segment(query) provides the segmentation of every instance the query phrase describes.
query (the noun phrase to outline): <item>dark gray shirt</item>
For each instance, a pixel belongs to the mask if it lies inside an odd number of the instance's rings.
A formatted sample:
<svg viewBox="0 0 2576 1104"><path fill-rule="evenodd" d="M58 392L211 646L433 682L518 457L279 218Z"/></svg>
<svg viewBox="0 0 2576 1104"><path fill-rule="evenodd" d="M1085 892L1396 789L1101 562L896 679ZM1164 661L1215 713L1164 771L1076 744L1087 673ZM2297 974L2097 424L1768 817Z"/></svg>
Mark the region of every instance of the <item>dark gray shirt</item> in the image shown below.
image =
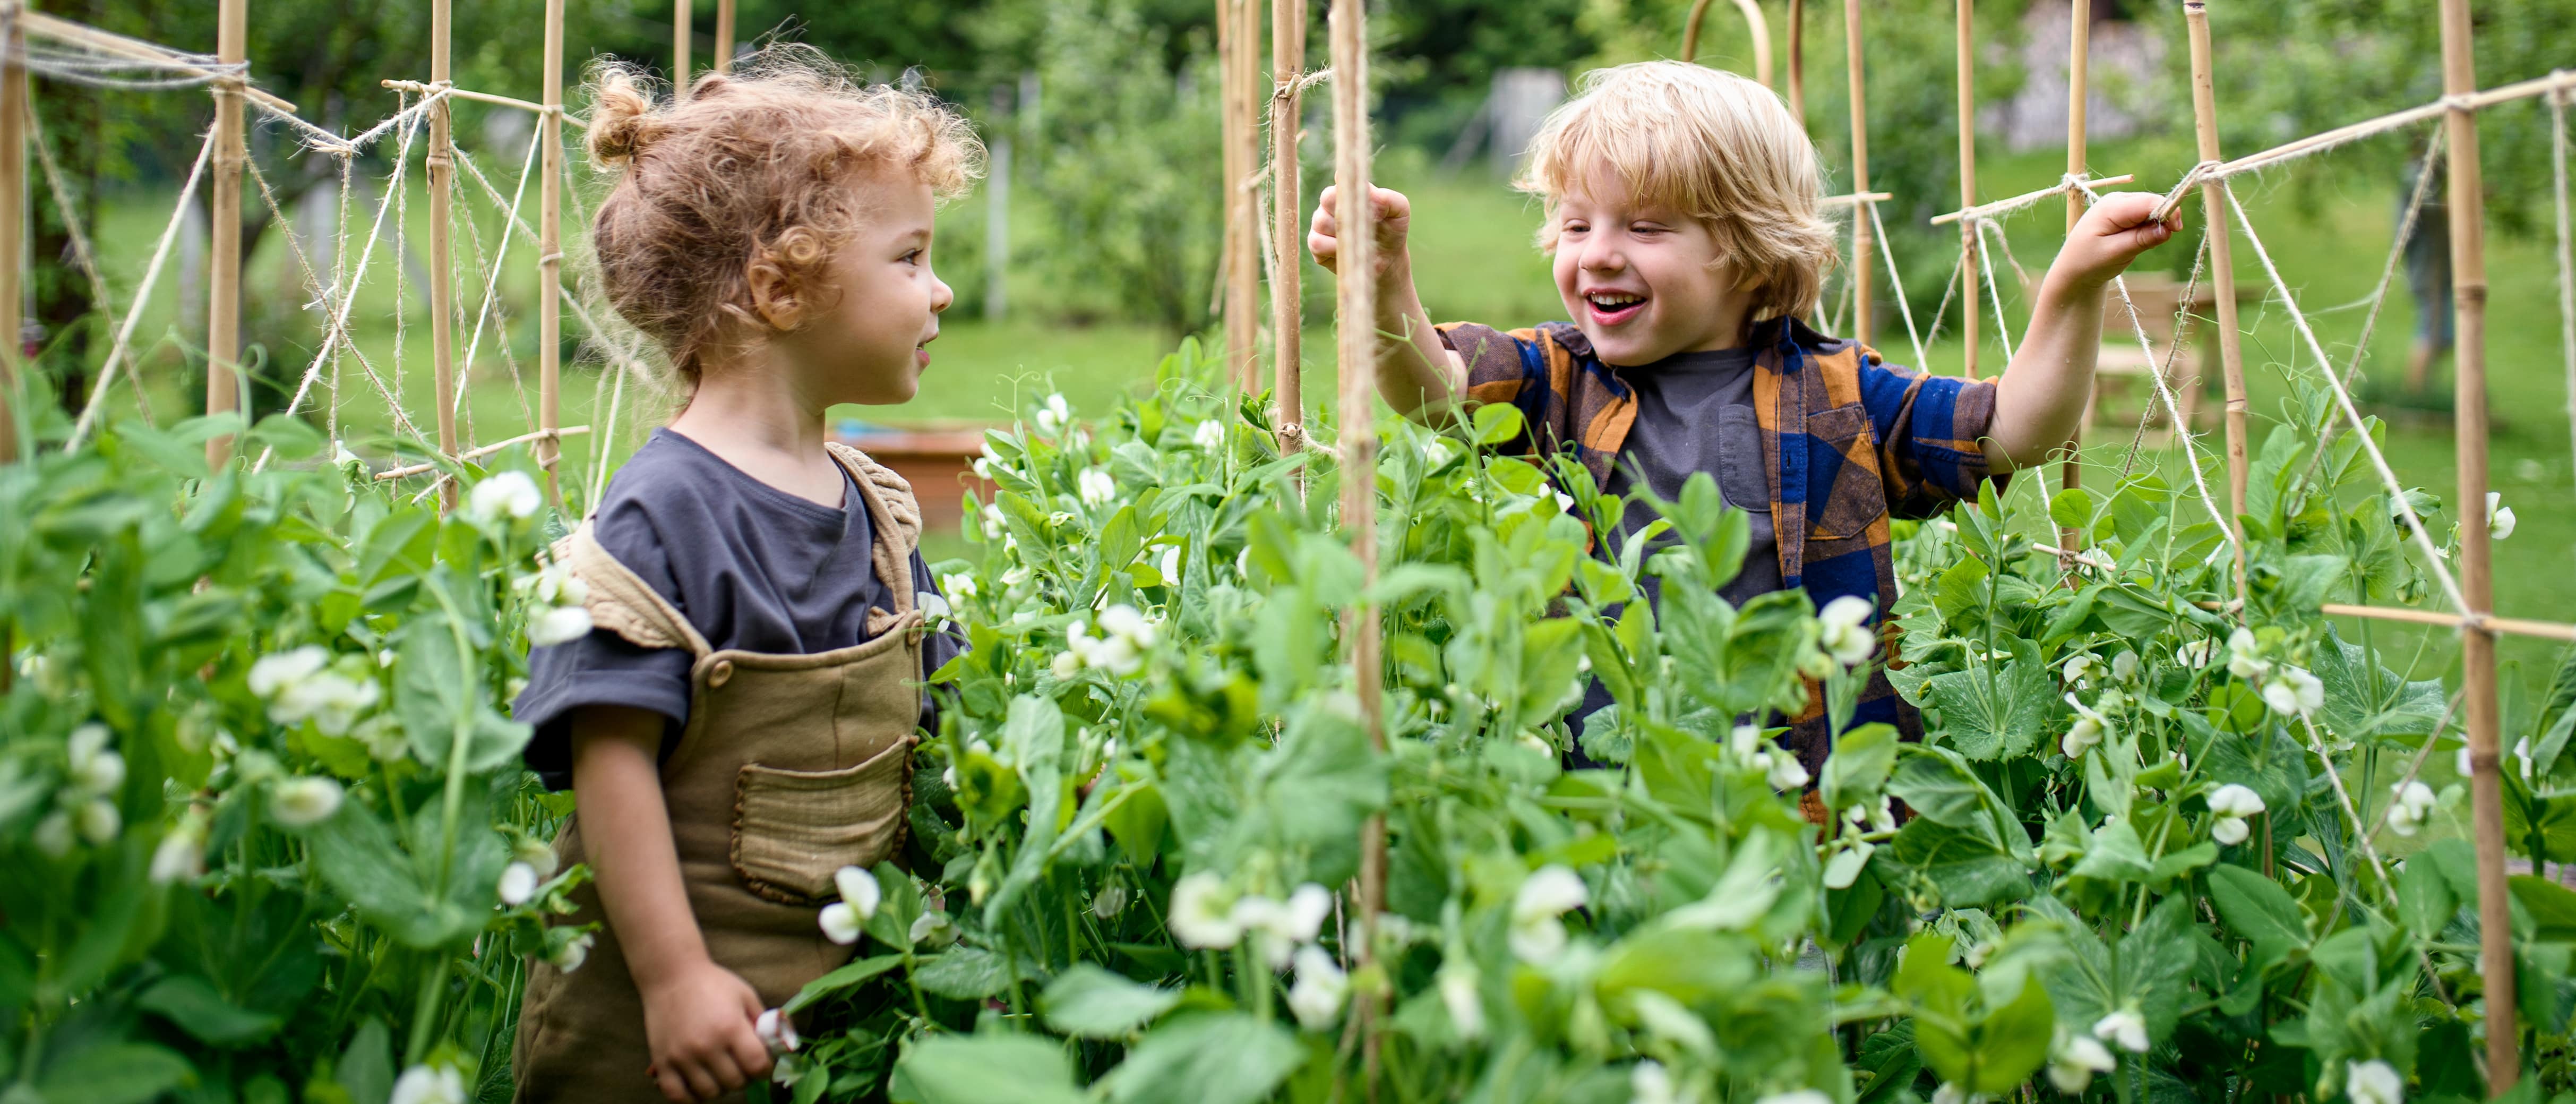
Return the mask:
<svg viewBox="0 0 2576 1104"><path fill-rule="evenodd" d="M674 605L713 648L802 655L845 647L868 640L867 611L872 607L893 611L893 598L874 570L872 520L845 470L844 507L827 507L760 482L683 435L656 430L613 477L595 515L594 535L604 549ZM648 709L667 718L662 753L667 758L690 714L692 656L687 649L641 648L606 630L595 630L583 639L530 651L530 680L512 707L514 716L537 729L522 758L550 789L570 786L570 715L582 706L613 705ZM925 676L958 654L962 645L947 633L933 633L924 641ZM917 550L910 563L917 596L937 593ZM936 730L931 698L925 692L923 724Z"/></svg>
<svg viewBox="0 0 2576 1104"><path fill-rule="evenodd" d="M1620 377L1636 390L1636 416L1606 488L1610 493L1625 496L1642 485L1668 501L1677 501L1690 475L1705 471L1713 477L1726 503L1747 512L1752 538L1740 573L1719 592L1736 606L1756 595L1782 589L1761 433L1753 402L1754 349L1737 349L1681 353L1642 368L1620 369ZM1623 539L1659 517L1646 503L1632 502L1626 507L1619 536ZM1659 603L1661 579L1650 575L1642 581L1651 599Z"/></svg>

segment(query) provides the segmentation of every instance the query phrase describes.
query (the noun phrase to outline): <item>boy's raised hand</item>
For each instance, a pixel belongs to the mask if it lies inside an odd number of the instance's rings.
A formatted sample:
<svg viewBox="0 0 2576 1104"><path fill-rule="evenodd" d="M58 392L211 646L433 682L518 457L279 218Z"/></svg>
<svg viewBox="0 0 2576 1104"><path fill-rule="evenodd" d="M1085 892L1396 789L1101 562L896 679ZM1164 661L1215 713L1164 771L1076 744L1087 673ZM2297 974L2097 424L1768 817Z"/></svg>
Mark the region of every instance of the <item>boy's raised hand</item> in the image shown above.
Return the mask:
<svg viewBox="0 0 2576 1104"><path fill-rule="evenodd" d="M2181 229L2179 210L2160 223L2151 216L2163 197L2147 192L2118 192L2104 195L2088 209L2070 232L2052 268L2054 274L2084 289L2100 288L2122 273L2143 253L2171 239Z"/></svg>
<svg viewBox="0 0 2576 1104"><path fill-rule="evenodd" d="M1387 188L1370 186L1376 226L1374 275L1383 282L1390 272L1409 271L1406 243L1410 214L1410 200L1401 193ZM1311 223L1308 245L1317 263L1326 270L1338 273L1339 227L1336 186L1327 186L1322 192Z"/></svg>

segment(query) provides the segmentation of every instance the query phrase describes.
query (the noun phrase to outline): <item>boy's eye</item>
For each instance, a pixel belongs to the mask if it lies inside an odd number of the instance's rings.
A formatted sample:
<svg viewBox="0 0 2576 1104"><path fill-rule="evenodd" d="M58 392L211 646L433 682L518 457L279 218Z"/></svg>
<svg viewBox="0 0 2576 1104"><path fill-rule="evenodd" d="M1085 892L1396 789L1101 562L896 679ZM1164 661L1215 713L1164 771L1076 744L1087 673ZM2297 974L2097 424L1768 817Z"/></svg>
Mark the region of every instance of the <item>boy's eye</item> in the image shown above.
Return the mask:
<svg viewBox="0 0 2576 1104"><path fill-rule="evenodd" d="M920 249L914 249L908 251L899 258L901 262L909 264L918 264L923 256L924 251Z"/></svg>

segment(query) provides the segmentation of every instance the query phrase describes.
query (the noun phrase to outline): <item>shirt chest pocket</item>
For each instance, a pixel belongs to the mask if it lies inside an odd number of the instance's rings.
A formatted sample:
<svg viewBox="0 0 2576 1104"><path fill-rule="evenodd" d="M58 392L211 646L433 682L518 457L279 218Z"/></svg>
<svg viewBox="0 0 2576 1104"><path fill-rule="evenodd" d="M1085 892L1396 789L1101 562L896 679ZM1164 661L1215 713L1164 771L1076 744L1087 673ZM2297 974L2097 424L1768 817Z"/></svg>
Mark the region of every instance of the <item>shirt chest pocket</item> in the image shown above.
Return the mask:
<svg viewBox="0 0 2576 1104"><path fill-rule="evenodd" d="M1872 525L1887 514L1885 491L1868 412L1862 404L1854 403L1809 414L1807 421L1807 481L1806 510L1810 542L1844 541L1865 536ZM1837 549L1813 548L1806 555L1810 561L1838 553Z"/></svg>

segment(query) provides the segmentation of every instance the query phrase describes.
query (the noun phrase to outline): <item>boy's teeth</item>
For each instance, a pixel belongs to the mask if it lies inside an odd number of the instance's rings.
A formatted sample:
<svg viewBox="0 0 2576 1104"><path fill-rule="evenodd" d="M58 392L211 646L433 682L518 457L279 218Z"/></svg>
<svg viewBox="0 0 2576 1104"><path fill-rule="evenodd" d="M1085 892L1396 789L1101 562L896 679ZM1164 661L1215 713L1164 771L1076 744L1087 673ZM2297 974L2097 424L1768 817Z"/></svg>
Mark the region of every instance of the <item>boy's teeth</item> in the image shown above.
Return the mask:
<svg viewBox="0 0 2576 1104"><path fill-rule="evenodd" d="M1642 297L1622 294L1596 294L1590 297L1594 305L1607 309L1614 309L1630 305L1642 301Z"/></svg>

